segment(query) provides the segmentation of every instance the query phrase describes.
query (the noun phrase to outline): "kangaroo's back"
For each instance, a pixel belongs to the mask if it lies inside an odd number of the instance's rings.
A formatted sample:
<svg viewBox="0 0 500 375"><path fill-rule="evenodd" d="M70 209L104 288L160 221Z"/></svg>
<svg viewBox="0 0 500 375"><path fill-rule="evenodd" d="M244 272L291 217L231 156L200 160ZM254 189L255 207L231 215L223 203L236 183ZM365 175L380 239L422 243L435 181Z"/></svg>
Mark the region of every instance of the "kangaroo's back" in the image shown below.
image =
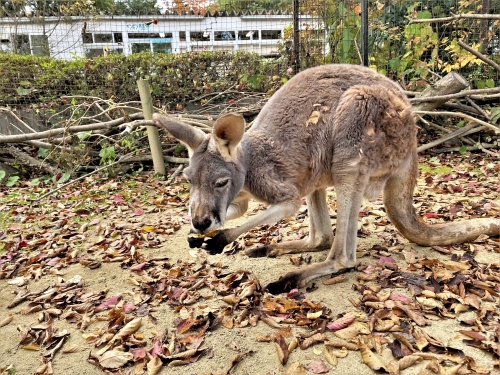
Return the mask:
<svg viewBox="0 0 500 375"><path fill-rule="evenodd" d="M307 195L315 188L335 184L332 174L332 165L338 170L355 159L362 147L368 153L373 161L381 159L379 164L384 164L389 156L394 153L393 166L403 159L415 142L415 128L411 114L410 105L405 96L395 83L371 69L365 67L339 64L321 66L301 72L284 85L269 101L256 119L246 135L246 142L252 143L254 165L249 170L262 170L262 164L269 163L274 169L266 173L276 173L278 179L293 181L303 196ZM405 116L392 119L388 112L400 112L408 110ZM375 138L366 135L370 121L376 121L372 130ZM249 174L249 184L255 184L260 177ZM389 138L394 140L391 145L383 145ZM373 100L364 100L371 95ZM358 100L360 95L365 98ZM361 91L355 89L362 87Z"/></svg>

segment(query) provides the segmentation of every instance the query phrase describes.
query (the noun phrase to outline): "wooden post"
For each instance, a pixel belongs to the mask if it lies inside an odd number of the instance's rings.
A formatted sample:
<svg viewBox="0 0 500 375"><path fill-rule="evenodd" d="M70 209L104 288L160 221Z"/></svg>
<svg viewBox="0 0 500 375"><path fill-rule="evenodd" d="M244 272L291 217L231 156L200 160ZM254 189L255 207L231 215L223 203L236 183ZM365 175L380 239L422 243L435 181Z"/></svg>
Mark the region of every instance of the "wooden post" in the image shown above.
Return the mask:
<svg viewBox="0 0 500 375"><path fill-rule="evenodd" d="M148 138L152 156L155 173L165 175L165 167L162 152L158 129L154 126L146 126L147 130ZM146 120L150 120L154 112L150 90L149 81L141 79L137 81L145 121Z"/></svg>

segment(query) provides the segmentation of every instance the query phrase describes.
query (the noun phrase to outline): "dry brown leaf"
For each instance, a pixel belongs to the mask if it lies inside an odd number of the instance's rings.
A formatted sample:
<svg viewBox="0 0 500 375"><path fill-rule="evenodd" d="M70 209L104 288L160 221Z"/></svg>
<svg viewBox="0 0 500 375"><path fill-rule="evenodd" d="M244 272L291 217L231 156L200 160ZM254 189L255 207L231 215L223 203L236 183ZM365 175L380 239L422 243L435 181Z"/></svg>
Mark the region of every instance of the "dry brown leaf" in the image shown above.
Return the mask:
<svg viewBox="0 0 500 375"><path fill-rule="evenodd" d="M335 337L331 337L333 338L329 338L329 340L324 343L326 346L330 346L338 348L346 348L353 351L359 350L359 348L357 344L350 342L347 341L343 339Z"/></svg>
<svg viewBox="0 0 500 375"><path fill-rule="evenodd" d="M124 352L116 350L111 350L106 352L100 357L99 362L101 366L112 369L119 368L125 365L129 361L133 359L133 354L128 352Z"/></svg>
<svg viewBox="0 0 500 375"><path fill-rule="evenodd" d="M346 279L347 275L344 273L324 281L323 282L324 285L332 285L337 284L342 282Z"/></svg>
<svg viewBox="0 0 500 375"><path fill-rule="evenodd" d="M157 356L151 357L147 364L147 374L150 375L155 375L159 372L163 365L161 359Z"/></svg>
<svg viewBox="0 0 500 375"><path fill-rule="evenodd" d="M333 354L331 350L330 351L326 345L324 347L324 355L325 359L329 364L333 366L337 366L338 365L338 361L337 357Z"/></svg>
<svg viewBox="0 0 500 375"><path fill-rule="evenodd" d="M352 340L356 338L357 336L361 334L366 335L371 333L369 329L367 324L365 323L354 321L349 327L334 332L334 335L340 338L347 340Z"/></svg>
<svg viewBox="0 0 500 375"><path fill-rule="evenodd" d="M68 354L71 353L76 353L84 351L88 349L88 347L80 345L73 345L68 347L67 347L62 350L62 353Z"/></svg>
<svg viewBox="0 0 500 375"><path fill-rule="evenodd" d="M296 362L295 362L282 374L285 375L306 375L306 371L302 364L298 361Z"/></svg>
<svg viewBox="0 0 500 375"><path fill-rule="evenodd" d="M121 339L125 336L133 334L135 332L141 327L142 323L142 319L143 318L139 317L134 319L129 322L113 337L111 341L113 342Z"/></svg>
<svg viewBox="0 0 500 375"><path fill-rule="evenodd" d="M365 364L366 364L373 370L378 370L383 369L387 372L388 372L386 369L384 364L380 358L374 353L369 349L367 345L360 341L359 343L359 347L362 358Z"/></svg>
<svg viewBox="0 0 500 375"><path fill-rule="evenodd" d="M406 368L410 367L417 362L422 361L422 357L417 355L409 355L400 359L398 363L399 365L399 369L402 370L406 369Z"/></svg>
<svg viewBox="0 0 500 375"><path fill-rule="evenodd" d="M5 326L11 323L13 319L13 314L10 314L1 321L0 322L0 328Z"/></svg>
<svg viewBox="0 0 500 375"><path fill-rule="evenodd" d="M300 344L300 349L304 350L318 342L323 342L327 340L327 336L321 333L317 333L303 340Z"/></svg>

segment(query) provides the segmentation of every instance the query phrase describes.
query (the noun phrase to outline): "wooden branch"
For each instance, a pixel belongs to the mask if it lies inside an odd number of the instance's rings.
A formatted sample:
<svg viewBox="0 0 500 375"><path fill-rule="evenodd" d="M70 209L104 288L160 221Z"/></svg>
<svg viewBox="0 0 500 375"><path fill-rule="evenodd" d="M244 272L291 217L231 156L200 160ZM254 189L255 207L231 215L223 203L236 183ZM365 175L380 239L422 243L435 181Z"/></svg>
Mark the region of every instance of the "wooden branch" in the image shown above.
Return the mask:
<svg viewBox="0 0 500 375"><path fill-rule="evenodd" d="M466 146L466 151L471 151L480 150L493 156L500 156L500 152L493 152L486 150L489 149L494 148L498 148L498 146L494 144L481 144L477 145L471 146ZM433 150L434 153L451 152L457 152L461 151L461 147L451 147L449 148L440 149L436 150Z"/></svg>
<svg viewBox="0 0 500 375"><path fill-rule="evenodd" d="M429 111L439 107L450 99L446 98L450 95L454 95L460 92L469 86L469 84L465 78L456 72L451 72L434 83L429 85L422 91L418 97L410 99L414 110ZM434 98L431 101L430 98Z"/></svg>
<svg viewBox="0 0 500 375"><path fill-rule="evenodd" d="M75 133L79 132L110 128L122 124L126 120L122 117L111 121L87 125L72 126L64 128L57 128L41 132L35 133L6 136L0 136L0 143L16 143L33 140L48 138L67 133ZM130 119L138 119L143 117L143 113L138 113L129 115ZM153 122L148 120L144 120L143 125L153 125Z"/></svg>
<svg viewBox="0 0 500 375"><path fill-rule="evenodd" d="M457 42L458 45L466 50L484 62L488 64L498 71L500 72L500 65L495 62L484 55L463 42L459 40Z"/></svg>
<svg viewBox="0 0 500 375"><path fill-rule="evenodd" d="M417 103L429 101L439 101L460 98L470 96L471 98L473 94L476 98L478 94L500 93L500 87L493 87L495 88L481 89L466 90L453 94L446 95L431 97L432 96L426 97L419 97L408 99L412 104Z"/></svg>
<svg viewBox="0 0 500 375"><path fill-rule="evenodd" d="M468 124L470 125L465 126L445 135L445 136L441 137L438 139L428 143L420 146L417 148L417 152L421 152L428 149L445 142L454 138L460 137L468 131L478 126L478 125L474 123Z"/></svg>
<svg viewBox="0 0 500 375"><path fill-rule="evenodd" d="M150 153L145 155L140 155L132 156L123 161L132 163L137 162L152 161L152 157ZM163 160L166 162L180 164L189 164L189 159L187 158L182 158L165 155L163 155Z"/></svg>
<svg viewBox="0 0 500 375"><path fill-rule="evenodd" d="M53 175L57 173L57 169L32 157L26 153L20 150L13 146L7 146L3 148L13 156L27 165L33 167L39 168Z"/></svg>
<svg viewBox="0 0 500 375"><path fill-rule="evenodd" d="M174 180L181 172L183 169L185 165L184 164L180 164L175 171L171 174L167 180L166 185L170 185Z"/></svg>
<svg viewBox="0 0 500 375"><path fill-rule="evenodd" d="M460 112L435 111L415 111L416 114L431 115L437 115L452 116L461 117L469 120L470 121L475 122L494 132L496 134L500 134L500 128L491 124Z"/></svg>
<svg viewBox="0 0 500 375"><path fill-rule="evenodd" d="M418 116L420 121L424 123L427 126L434 129L445 133L448 134L453 132L454 131L428 121L421 116ZM470 139L471 138L460 137L460 140L470 145L474 145L475 142Z"/></svg>
<svg viewBox="0 0 500 375"><path fill-rule="evenodd" d="M408 24L423 23L434 23L447 22L460 19L487 19L500 20L500 14L460 14L454 15L440 18L426 19L411 19Z"/></svg>

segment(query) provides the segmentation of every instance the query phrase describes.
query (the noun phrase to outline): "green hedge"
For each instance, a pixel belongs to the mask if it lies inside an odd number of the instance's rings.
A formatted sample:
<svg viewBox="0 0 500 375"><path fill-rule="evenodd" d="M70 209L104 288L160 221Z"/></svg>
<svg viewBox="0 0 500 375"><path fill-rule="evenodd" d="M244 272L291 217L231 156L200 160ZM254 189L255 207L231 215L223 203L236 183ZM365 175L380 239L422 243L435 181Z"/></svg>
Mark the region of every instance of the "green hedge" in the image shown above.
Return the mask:
<svg viewBox="0 0 500 375"><path fill-rule="evenodd" d="M230 89L244 91L272 92L284 82L286 68L279 59L264 59L256 54L239 51L235 53L223 52L206 52L178 54L158 54L142 53L129 56L119 55L112 55L89 59L62 60L28 55L0 54L0 105L28 103L49 103L65 95L80 95L93 96L120 102L139 100L139 96L136 81L141 78L150 79L153 98L156 103L185 102L212 93Z"/></svg>

